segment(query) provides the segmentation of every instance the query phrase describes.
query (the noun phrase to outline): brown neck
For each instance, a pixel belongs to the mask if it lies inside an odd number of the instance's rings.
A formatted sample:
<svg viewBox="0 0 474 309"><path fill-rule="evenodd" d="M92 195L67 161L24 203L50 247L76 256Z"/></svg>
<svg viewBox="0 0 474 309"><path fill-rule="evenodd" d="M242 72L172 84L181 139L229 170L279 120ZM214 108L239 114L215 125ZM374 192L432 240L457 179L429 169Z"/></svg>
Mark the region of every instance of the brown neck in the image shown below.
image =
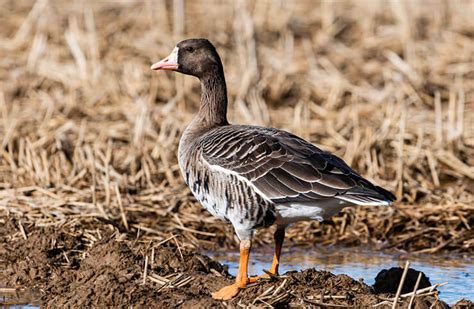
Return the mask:
<svg viewBox="0 0 474 309"><path fill-rule="evenodd" d="M216 74L208 74L200 78L201 84L201 105L198 113L193 121L193 124L205 128L211 128L213 127L227 125L228 123L226 115L227 113L227 95L225 77L221 68Z"/></svg>

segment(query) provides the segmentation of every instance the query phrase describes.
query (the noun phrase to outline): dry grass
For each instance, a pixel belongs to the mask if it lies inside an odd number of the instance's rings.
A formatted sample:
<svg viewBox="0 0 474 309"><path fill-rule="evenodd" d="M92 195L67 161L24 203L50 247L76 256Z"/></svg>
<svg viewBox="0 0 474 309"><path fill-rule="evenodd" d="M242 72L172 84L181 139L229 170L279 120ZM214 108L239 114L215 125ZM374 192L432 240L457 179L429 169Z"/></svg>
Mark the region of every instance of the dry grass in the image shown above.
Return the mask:
<svg viewBox="0 0 474 309"><path fill-rule="evenodd" d="M231 122L269 125L289 130L338 155L368 178L394 191L400 200L393 208L361 208L347 211L330 224L300 223L289 231L289 237L296 243L353 244L375 243L380 247L430 253L445 250L474 252L474 81L472 5L469 1L356 1L352 2L280 1L132 1L112 2L10 1L2 0L0 11L0 222L15 221L18 229L4 239L25 237L33 226L67 225L71 226L100 221L115 225L121 230L161 240L180 235L187 246L211 246L216 243L230 245L235 239L229 226L211 217L197 204L183 184L177 165L176 150L180 134L197 109L199 102L199 86L196 80L176 74L151 72L148 65L169 53L177 41L189 37L205 36L215 42L224 61L230 99ZM271 242L270 233L258 236L257 242Z"/></svg>

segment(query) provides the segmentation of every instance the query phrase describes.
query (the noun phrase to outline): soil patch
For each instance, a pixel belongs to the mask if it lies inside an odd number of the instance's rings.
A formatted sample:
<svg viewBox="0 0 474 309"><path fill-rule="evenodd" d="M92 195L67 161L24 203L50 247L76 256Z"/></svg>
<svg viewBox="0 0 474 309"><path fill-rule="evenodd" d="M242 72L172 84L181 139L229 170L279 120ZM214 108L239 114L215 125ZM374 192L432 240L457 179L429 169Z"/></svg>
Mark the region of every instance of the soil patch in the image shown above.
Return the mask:
<svg viewBox="0 0 474 309"><path fill-rule="evenodd" d="M27 238L4 243L0 256L4 268L0 274L0 283L10 287L34 289L40 292L40 302L44 307L83 306L124 306L215 307L245 305L285 307L291 305L302 305L312 307L328 305L366 306L377 304L394 296L388 293L377 294L373 288L346 275L334 275L330 272L310 269L299 272L288 272L280 277L254 284L245 289L233 300L226 302L217 301L210 298L210 293L233 281L224 266L208 257L184 246L174 238L159 242L141 241L108 226L104 226L93 234L86 230L78 231L65 228L44 228L29 232ZM435 295L416 298L417 308L449 308L445 303L436 299ZM13 222L8 222L1 232L5 233ZM410 298L404 298L405 306Z"/></svg>

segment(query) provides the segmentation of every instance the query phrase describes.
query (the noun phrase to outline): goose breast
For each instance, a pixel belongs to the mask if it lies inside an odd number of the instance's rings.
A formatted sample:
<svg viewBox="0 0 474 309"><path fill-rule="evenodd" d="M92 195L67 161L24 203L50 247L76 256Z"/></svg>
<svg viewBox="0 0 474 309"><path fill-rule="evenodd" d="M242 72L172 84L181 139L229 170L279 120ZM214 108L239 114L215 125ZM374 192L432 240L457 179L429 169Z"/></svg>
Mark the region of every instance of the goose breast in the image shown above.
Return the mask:
<svg viewBox="0 0 474 309"><path fill-rule="evenodd" d="M221 219L231 222L236 230L237 234L258 228L272 225L276 219L276 213L274 203L264 197L247 179L236 173L216 165L211 165L204 159L205 145L210 141L203 136L190 142L180 142L179 153L179 161L180 169L186 183L195 197L203 206L208 211L213 215Z"/></svg>

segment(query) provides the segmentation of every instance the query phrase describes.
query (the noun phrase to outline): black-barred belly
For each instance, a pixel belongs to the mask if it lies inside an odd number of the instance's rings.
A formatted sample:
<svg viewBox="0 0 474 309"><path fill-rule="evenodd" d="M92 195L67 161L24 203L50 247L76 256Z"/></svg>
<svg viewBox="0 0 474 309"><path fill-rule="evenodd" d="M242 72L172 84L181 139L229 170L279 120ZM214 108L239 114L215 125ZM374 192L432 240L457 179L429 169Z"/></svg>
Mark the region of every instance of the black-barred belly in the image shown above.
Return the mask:
<svg viewBox="0 0 474 309"><path fill-rule="evenodd" d="M245 182L241 180L235 175L227 173L205 169L196 170L196 169L183 170L186 182L197 200L213 215L217 217L231 222L236 230L251 229L268 226L274 223L276 218L275 209L274 205L261 197Z"/></svg>

